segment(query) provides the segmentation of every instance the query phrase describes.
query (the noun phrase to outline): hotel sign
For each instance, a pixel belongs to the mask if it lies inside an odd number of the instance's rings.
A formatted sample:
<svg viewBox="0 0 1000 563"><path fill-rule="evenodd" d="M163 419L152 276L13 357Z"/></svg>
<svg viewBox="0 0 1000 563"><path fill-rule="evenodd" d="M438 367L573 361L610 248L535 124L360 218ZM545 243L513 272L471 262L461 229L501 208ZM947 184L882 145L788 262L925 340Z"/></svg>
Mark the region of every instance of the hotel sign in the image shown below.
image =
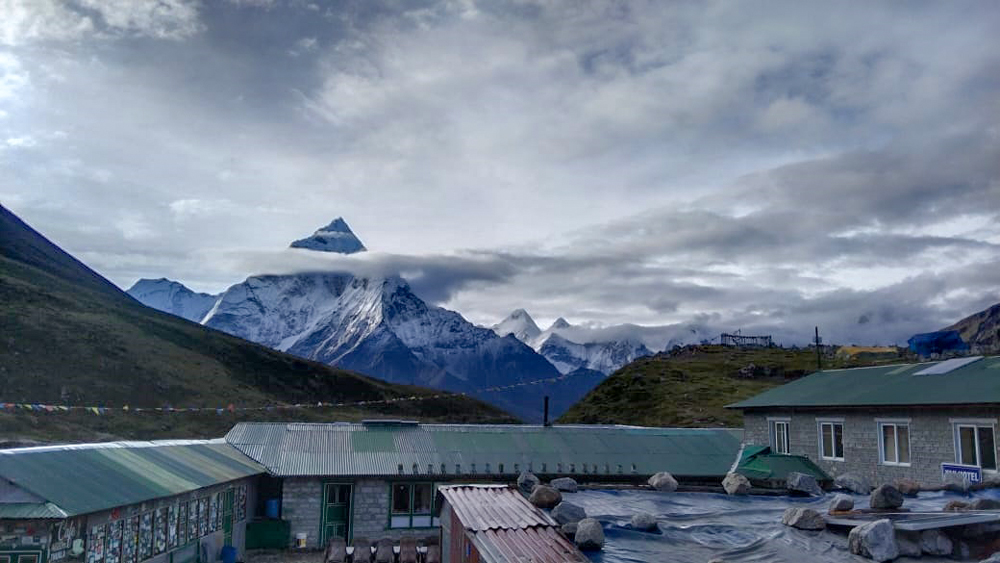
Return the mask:
<svg viewBox="0 0 1000 563"><path fill-rule="evenodd" d="M941 465L942 479L947 481L949 475L957 476L971 483L978 483L982 482L982 471L980 467L976 466L956 464L942 463Z"/></svg>

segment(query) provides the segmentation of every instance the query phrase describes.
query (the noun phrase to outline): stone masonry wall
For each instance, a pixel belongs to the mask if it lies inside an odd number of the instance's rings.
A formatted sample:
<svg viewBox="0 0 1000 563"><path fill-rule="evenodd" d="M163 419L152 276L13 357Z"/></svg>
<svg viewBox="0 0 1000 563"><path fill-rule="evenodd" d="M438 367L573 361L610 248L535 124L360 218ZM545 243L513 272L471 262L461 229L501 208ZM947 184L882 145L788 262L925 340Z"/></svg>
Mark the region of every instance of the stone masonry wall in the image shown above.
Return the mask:
<svg viewBox="0 0 1000 563"><path fill-rule="evenodd" d="M749 444L770 445L768 418L789 417L789 453L807 456L832 476L848 472L864 475L874 484L891 483L901 478L910 478L931 486L942 483L940 464L956 462L956 451L953 420L966 419L989 419L996 425L1000 416L1000 408L963 408L935 410L910 408L912 409L873 409L842 411L791 410L744 413L744 441ZM909 419L910 447L910 467L880 464L878 433L878 421L884 419ZM821 460L819 441L819 420L842 419L844 426L844 461Z"/></svg>
<svg viewBox="0 0 1000 563"><path fill-rule="evenodd" d="M316 548L320 547L319 542L321 519L322 490L321 481L317 478L307 478L293 477L284 479L282 490L282 518L290 522L289 544L294 546L296 533L307 533L307 546Z"/></svg>
<svg viewBox="0 0 1000 563"><path fill-rule="evenodd" d="M353 501L353 537L364 537L373 542L385 538L397 541L404 536L411 536L418 539L429 537L439 537L440 532L439 528L430 528L408 529L404 528L390 529L388 525L391 493L391 482L382 480L361 480L355 483Z"/></svg>

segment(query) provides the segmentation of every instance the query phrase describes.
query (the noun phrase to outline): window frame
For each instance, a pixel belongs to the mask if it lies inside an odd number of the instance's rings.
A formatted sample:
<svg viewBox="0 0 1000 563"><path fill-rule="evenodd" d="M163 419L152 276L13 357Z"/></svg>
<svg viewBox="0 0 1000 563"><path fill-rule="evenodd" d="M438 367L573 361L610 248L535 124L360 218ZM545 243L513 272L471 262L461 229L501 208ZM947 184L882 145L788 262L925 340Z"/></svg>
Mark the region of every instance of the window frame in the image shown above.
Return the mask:
<svg viewBox="0 0 1000 563"><path fill-rule="evenodd" d="M973 466L979 467L981 471L991 473L996 473L1000 472L1000 456L996 453L997 447L996 419L981 419L970 418L966 419L950 419L953 429L953 435L955 459L956 464L967 465L962 462L961 437L960 432L962 428L972 428L974 431L974 438L976 462ZM994 446L994 462L997 467L991 468L986 468L982 466L982 455L980 449L979 432L981 428L989 428L993 436Z"/></svg>
<svg viewBox="0 0 1000 563"><path fill-rule="evenodd" d="M816 418L819 458L825 461L834 461L843 462L846 458L846 452L844 442L845 422L843 418ZM825 448L823 430L824 426L831 426L831 438L832 456L825 455ZM840 428L840 446L841 456L837 458L836 429L838 425Z"/></svg>
<svg viewBox="0 0 1000 563"><path fill-rule="evenodd" d="M905 467L910 467L912 463L911 434L911 419L908 418L904 419L876 419L878 446L879 464L884 466ZM894 448L896 461L890 461L886 460L884 427L892 425L893 429ZM907 431L907 438L906 442L907 446L908 461L904 462L898 461L900 457L900 445L898 427L906 427Z"/></svg>
<svg viewBox="0 0 1000 563"><path fill-rule="evenodd" d="M790 427L791 417L767 417L769 437L769 443L773 452L786 455L790 454ZM785 430L784 437L785 441L784 446L784 452L778 448L777 437L777 431L778 425L783 425Z"/></svg>
<svg viewBox="0 0 1000 563"><path fill-rule="evenodd" d="M435 512L437 499L435 482L425 481L399 481L390 483L389 511L386 529L432 529L440 527L440 522ZM417 512L415 508L415 494L416 486L426 485L430 486L430 510ZM407 512L396 512L394 504L395 489L399 486L407 487L409 498ZM414 518L429 518L430 526L414 525ZM393 518L408 518L408 525L394 525Z"/></svg>

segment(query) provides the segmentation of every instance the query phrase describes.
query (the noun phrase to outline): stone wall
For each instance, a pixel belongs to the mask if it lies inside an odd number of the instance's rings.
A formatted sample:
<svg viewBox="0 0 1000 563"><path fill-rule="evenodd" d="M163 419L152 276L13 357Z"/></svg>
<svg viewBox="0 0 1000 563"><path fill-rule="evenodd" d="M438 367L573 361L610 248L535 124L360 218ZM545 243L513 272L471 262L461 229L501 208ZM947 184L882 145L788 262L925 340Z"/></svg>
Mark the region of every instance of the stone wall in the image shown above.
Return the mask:
<svg viewBox="0 0 1000 563"><path fill-rule="evenodd" d="M322 507L322 483L319 478L311 477L290 477L283 480L282 493L281 517L290 523L289 546L294 545L296 534L304 532L307 536L307 545L316 548L320 547L320 534Z"/></svg>
<svg viewBox="0 0 1000 563"><path fill-rule="evenodd" d="M942 483L940 464L956 462L956 451L953 420L966 419L991 419L995 425L1000 415L1000 408L967 408L933 409L922 408L884 409L827 410L822 411L795 409L744 413L745 442L749 444L770 445L768 418L789 418L789 453L807 456L832 476L848 472L864 475L875 484L890 483L902 478L910 478L931 486ZM909 419L910 447L910 467L880 464L878 432L878 421L883 419ZM844 461L821 460L819 441L819 420L842 419L844 426Z"/></svg>

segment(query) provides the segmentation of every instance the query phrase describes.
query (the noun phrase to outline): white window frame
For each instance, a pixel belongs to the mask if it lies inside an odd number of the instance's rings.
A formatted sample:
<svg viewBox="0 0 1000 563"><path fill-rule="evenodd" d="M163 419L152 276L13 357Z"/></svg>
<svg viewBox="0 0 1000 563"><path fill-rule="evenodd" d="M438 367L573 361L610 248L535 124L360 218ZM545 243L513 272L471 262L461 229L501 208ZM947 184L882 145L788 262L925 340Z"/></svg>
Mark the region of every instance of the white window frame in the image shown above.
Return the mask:
<svg viewBox="0 0 1000 563"><path fill-rule="evenodd" d="M845 426L843 418L816 418L817 425L818 453L820 459L828 461L845 461L846 451L844 444L844 436ZM823 433L823 425L830 425L832 438L833 456L826 456L824 452ZM834 428L836 426L841 426L841 450L844 455L840 457L836 457L836 445L835 440L836 434Z"/></svg>
<svg viewBox="0 0 1000 563"><path fill-rule="evenodd" d="M911 467L913 453L911 448L912 442L911 437L911 419L906 418L904 419L876 419L876 423L878 446L879 464L886 466ZM904 463L896 461L886 461L885 456L884 437L883 426L895 426L894 433L896 458L899 459L899 440L898 427L903 426L907 426L907 449L910 461Z"/></svg>
<svg viewBox="0 0 1000 563"><path fill-rule="evenodd" d="M769 437L769 443L771 448L774 453L786 454L790 454L790 427L791 417L767 417ZM785 429L785 451L780 451L778 447L776 430L778 424L783 424Z"/></svg>
<svg viewBox="0 0 1000 563"><path fill-rule="evenodd" d="M961 457L961 451L960 428L975 428L976 465L984 472L992 474L998 473L1000 468L1000 456L994 451L994 455L998 468L991 469L983 468L978 436L979 428L989 428L992 430L995 449L997 442L996 419L982 418L970 418L966 419L948 419L953 428L953 435L955 459L956 464L962 464Z"/></svg>

